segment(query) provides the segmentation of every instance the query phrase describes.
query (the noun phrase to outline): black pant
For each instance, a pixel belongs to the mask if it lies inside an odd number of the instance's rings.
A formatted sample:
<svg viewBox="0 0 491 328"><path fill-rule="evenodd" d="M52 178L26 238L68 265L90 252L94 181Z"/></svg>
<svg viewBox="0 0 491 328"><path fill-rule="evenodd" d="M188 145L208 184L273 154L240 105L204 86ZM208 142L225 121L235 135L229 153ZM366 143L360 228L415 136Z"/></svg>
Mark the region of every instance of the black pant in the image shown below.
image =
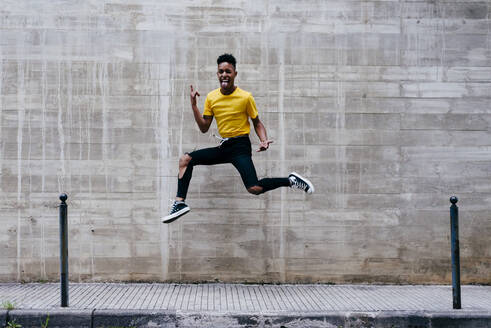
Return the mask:
<svg viewBox="0 0 491 328"><path fill-rule="evenodd" d="M255 168L251 157L252 153L250 140L248 136L242 136L234 138L228 139L219 146L197 150L188 154L191 158L183 175L183 177L178 179L178 184L177 197L186 198L189 185L192 175L193 167L197 165L211 165L229 163L233 164L240 174L243 182L246 188L257 186L263 187L261 193L283 186L290 186L290 182L288 178L265 178L258 180Z"/></svg>

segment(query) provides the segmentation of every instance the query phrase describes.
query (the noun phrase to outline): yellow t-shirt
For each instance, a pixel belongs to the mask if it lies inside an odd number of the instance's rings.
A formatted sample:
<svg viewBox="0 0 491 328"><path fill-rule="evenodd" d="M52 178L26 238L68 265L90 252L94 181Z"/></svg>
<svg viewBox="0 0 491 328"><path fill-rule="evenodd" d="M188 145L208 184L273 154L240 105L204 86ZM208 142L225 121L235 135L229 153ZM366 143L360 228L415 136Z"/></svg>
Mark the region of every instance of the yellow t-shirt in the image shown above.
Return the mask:
<svg viewBox="0 0 491 328"><path fill-rule="evenodd" d="M250 133L249 117L255 119L258 115L254 99L250 93L241 89L237 86L233 93L229 95L223 95L220 91L220 89L216 89L208 93L205 102L203 116L214 116L217 122L218 132L223 138L227 138Z"/></svg>

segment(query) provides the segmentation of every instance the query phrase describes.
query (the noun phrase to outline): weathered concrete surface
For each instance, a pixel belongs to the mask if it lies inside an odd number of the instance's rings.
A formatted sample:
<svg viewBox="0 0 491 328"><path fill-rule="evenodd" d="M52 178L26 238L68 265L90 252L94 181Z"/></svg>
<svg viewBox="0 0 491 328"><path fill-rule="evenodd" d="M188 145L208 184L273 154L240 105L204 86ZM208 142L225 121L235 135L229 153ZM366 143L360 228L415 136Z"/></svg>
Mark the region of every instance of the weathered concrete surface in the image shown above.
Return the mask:
<svg viewBox="0 0 491 328"><path fill-rule="evenodd" d="M93 317L93 327L154 327L177 328L177 319L175 311L168 311L156 310L152 311L148 310L95 310Z"/></svg>
<svg viewBox="0 0 491 328"><path fill-rule="evenodd" d="M80 316L79 311L67 309L62 316L53 316L54 320L49 320L49 327L55 328L70 327L75 328L98 327L121 327L204 328L253 328L257 327L272 328L393 328L402 327L437 328L475 328L488 327L491 323L491 312L458 313L454 312L440 313L404 311L386 312L360 312L298 313L257 314L245 313L195 313L184 311L168 311L156 310L152 311L144 310L94 310L92 316L85 316L83 321L77 320ZM16 310L9 313L14 313L7 322L23 323L22 327L41 327L40 323L46 323L46 318L52 318L52 313L45 310Z"/></svg>
<svg viewBox="0 0 491 328"><path fill-rule="evenodd" d="M70 278L75 281L129 280L134 281L205 281L450 283L449 196L458 195L461 218L462 279L466 283L491 283L491 132L491 68L490 1L313 1L224 1L32 1L3 0L0 13L0 281L56 280L58 276L58 194L68 193L70 238ZM262 120L275 142L269 151L252 155L259 176L283 176L294 170L313 180L317 192L310 197L290 190L277 190L258 197L247 194L232 165L195 169L188 200L193 212L170 226L159 224L176 191L177 159L183 152L216 144L211 134L201 135L193 121L187 92L191 83L203 94L198 103L202 108L206 92L217 87L215 58L227 50L238 57L238 85L254 94Z"/></svg>
<svg viewBox="0 0 491 328"><path fill-rule="evenodd" d="M44 309L32 309L12 310L8 311L8 322L14 322L24 328L55 327L78 328L91 328L92 316L92 310L83 310L66 308L52 309L48 310Z"/></svg>
<svg viewBox="0 0 491 328"><path fill-rule="evenodd" d="M0 325L5 325L7 321L7 315L8 311L6 310L1 309L0 312Z"/></svg>

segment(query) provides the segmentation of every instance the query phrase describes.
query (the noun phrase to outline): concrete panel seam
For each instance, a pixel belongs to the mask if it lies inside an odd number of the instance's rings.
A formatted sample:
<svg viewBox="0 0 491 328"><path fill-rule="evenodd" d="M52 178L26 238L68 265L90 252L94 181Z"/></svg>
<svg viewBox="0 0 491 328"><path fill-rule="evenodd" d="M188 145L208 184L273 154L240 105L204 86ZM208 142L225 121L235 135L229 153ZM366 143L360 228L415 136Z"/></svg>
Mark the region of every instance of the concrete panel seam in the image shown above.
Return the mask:
<svg viewBox="0 0 491 328"><path fill-rule="evenodd" d="M9 320L9 316L10 310L7 310L6 316L5 320L4 327L7 327L8 325Z"/></svg>
<svg viewBox="0 0 491 328"><path fill-rule="evenodd" d="M91 312L91 316L90 327L93 328L94 328L94 319L96 308L93 308Z"/></svg>

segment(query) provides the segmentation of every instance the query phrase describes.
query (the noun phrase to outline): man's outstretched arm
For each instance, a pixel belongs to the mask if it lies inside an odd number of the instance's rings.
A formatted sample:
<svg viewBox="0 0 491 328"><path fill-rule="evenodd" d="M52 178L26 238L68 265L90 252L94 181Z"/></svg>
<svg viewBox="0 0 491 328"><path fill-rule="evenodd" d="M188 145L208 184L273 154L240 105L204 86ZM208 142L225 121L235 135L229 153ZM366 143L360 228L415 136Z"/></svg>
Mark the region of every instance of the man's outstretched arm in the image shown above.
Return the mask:
<svg viewBox="0 0 491 328"><path fill-rule="evenodd" d="M259 150L258 148L257 152L268 150L267 149L269 148L269 144L273 143L273 141L272 140L268 140L266 130L264 126L260 120L258 116L254 119L252 119L255 131L260 140Z"/></svg>
<svg viewBox="0 0 491 328"><path fill-rule="evenodd" d="M197 96L201 95L197 92L199 91L194 90L192 84L190 87L191 91L190 95L191 105L192 107L195 120L199 128L202 133L206 133L208 131L213 119L213 116L201 116L201 114L197 106Z"/></svg>

